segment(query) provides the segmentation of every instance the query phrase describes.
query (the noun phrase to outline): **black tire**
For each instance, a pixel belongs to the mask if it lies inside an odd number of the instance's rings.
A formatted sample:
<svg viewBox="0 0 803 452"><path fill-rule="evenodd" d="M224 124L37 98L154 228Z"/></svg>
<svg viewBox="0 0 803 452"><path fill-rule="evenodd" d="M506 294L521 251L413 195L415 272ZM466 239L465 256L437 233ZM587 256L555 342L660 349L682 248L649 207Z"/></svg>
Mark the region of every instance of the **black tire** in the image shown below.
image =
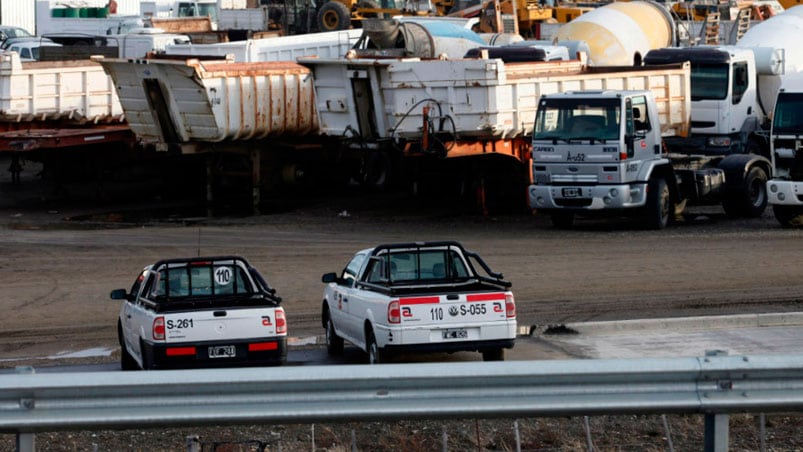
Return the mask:
<svg viewBox="0 0 803 452"><path fill-rule="evenodd" d="M562 229L571 229L574 223L575 215L574 213L558 211L550 214L552 225L557 228Z"/></svg>
<svg viewBox="0 0 803 452"><path fill-rule="evenodd" d="M326 339L327 351L329 355L338 356L342 355L344 351L344 342L342 338L338 336L336 332L331 318L327 314L326 333Z"/></svg>
<svg viewBox="0 0 803 452"><path fill-rule="evenodd" d="M142 370L150 370L154 368L153 361L152 357L148 355L145 346L144 342L140 337L140 350L142 362Z"/></svg>
<svg viewBox="0 0 803 452"><path fill-rule="evenodd" d="M317 22L319 31L330 31L345 30L351 28L351 13L348 7L336 0L330 0L322 5L317 15Z"/></svg>
<svg viewBox="0 0 803 452"><path fill-rule="evenodd" d="M766 187L767 179L767 175L763 168L755 166L748 171L741 189L736 193L723 200L722 204L727 216L736 217L756 218L761 216L764 212L768 203L768 196Z"/></svg>
<svg viewBox="0 0 803 452"><path fill-rule="evenodd" d="M382 191L389 187L392 179L393 163L390 156L385 152L373 152L365 157L360 176L360 180L363 187L373 190Z"/></svg>
<svg viewBox="0 0 803 452"><path fill-rule="evenodd" d="M483 361L504 361L504 357L505 353L503 348L499 348L495 349L482 351Z"/></svg>
<svg viewBox="0 0 803 452"><path fill-rule="evenodd" d="M798 206L774 205L773 210L774 215L783 228L798 228L803 227L803 208Z"/></svg>
<svg viewBox="0 0 803 452"><path fill-rule="evenodd" d="M660 230L665 228L669 223L674 211L668 186L665 179L661 178L652 178L648 183L647 202L644 213L644 224L646 228L654 230Z"/></svg>
<svg viewBox="0 0 803 452"><path fill-rule="evenodd" d="M122 327L118 322L118 339L120 344L121 350L121 369L125 371L135 370L139 370L139 365L133 357L128 351L125 344L122 333Z"/></svg>
<svg viewBox="0 0 803 452"><path fill-rule="evenodd" d="M368 355L368 363L373 365L374 364L380 364L386 362L388 357L386 352L379 347L375 338L373 331L369 329L366 334L366 351Z"/></svg>

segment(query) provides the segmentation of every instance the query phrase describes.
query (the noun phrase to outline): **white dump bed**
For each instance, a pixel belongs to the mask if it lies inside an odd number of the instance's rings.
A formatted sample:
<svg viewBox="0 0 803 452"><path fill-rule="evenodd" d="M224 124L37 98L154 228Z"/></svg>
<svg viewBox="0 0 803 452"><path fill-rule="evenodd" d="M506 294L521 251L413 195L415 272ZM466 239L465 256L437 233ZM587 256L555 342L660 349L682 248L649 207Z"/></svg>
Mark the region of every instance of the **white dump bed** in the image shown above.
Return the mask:
<svg viewBox="0 0 803 452"><path fill-rule="evenodd" d="M314 111L312 79L308 68L289 62L270 62L243 64L230 61L164 60L139 60L107 59L100 62L113 78L130 127L141 141L155 143L218 142L226 140L245 140L277 136L302 136L317 131L317 119Z"/></svg>
<svg viewBox="0 0 803 452"><path fill-rule="evenodd" d="M299 62L312 68L315 80L316 104L322 134L341 135L348 126L358 126L361 136L404 138L421 138L425 106L429 116L445 118L443 129L465 138L471 137L489 139L511 138L531 134L538 100L540 95L575 90L652 90L658 100L689 99L690 87L689 67L609 68L590 69L581 61L506 63L498 59L424 60L417 59L300 59ZM666 135L678 133L685 136L688 125L683 111L662 110ZM354 99L368 99L356 105Z"/></svg>
<svg viewBox="0 0 803 452"><path fill-rule="evenodd" d="M179 44L166 46L167 55L198 56L217 56L222 58L232 54L236 62L294 61L298 58L303 57L337 58L344 56L360 37L362 30L358 29L307 34L301 35L275 37L211 44Z"/></svg>
<svg viewBox="0 0 803 452"><path fill-rule="evenodd" d="M1 52L0 57L0 120L9 121L23 121L65 119L80 122L102 121L112 119L121 120L123 111L112 81L97 62L86 60L21 63L17 52Z"/></svg>

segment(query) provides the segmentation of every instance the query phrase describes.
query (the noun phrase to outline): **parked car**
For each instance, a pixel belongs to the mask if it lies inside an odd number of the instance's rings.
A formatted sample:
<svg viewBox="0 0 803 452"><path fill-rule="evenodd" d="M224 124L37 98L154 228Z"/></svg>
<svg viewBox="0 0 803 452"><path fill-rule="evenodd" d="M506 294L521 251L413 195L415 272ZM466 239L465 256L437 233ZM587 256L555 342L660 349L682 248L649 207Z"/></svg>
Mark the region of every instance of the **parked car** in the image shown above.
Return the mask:
<svg viewBox="0 0 803 452"><path fill-rule="evenodd" d="M370 363L379 363L400 352L437 352L480 351L484 360L504 360L504 349L513 347L516 334L516 310L510 282L504 280L502 274L493 272L478 254L466 250L456 241L391 244L383 245L356 252L339 276L335 273L324 274L321 281L327 284L323 292L322 318L328 352L335 355L342 353L345 339L367 352ZM485 273L478 273L477 266Z"/></svg>
<svg viewBox="0 0 803 452"><path fill-rule="evenodd" d="M279 306L281 299L255 268L240 256L220 256L162 260L148 266L140 273L129 291L118 289L111 292L111 299L123 301L118 320L118 337L121 348L121 366L124 370L252 365L283 364L286 360L287 325L284 309Z"/></svg>
<svg viewBox="0 0 803 452"><path fill-rule="evenodd" d="M20 61L24 62L39 61L40 59L40 49L43 47L61 47L61 44L37 38L32 39L24 38L24 40L20 40L13 43L6 50L18 53L20 57Z"/></svg>
<svg viewBox="0 0 803 452"><path fill-rule="evenodd" d="M3 42L10 38L30 37L33 35L25 29L19 27L11 26L0 25L0 42Z"/></svg>

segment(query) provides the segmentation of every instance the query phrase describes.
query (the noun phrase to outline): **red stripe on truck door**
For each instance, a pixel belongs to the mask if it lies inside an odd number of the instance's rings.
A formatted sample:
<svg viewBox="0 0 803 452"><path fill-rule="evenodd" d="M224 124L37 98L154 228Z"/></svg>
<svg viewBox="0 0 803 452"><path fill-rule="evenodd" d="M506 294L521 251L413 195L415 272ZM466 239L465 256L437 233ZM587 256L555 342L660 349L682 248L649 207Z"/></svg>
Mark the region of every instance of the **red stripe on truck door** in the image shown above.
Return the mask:
<svg viewBox="0 0 803 452"><path fill-rule="evenodd" d="M484 294L470 294L466 297L468 302L493 301L505 301L505 293L486 293Z"/></svg>
<svg viewBox="0 0 803 452"><path fill-rule="evenodd" d="M407 305L430 304L438 304L440 300L438 296L427 296L423 297L418 297L400 298L400 305Z"/></svg>

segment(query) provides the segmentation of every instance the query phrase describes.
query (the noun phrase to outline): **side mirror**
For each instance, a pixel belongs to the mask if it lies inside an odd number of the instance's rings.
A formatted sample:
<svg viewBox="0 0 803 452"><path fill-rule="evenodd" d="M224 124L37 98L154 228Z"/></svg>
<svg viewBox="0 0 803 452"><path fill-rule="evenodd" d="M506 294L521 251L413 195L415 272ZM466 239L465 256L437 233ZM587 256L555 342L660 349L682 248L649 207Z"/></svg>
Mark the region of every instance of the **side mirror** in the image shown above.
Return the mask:
<svg viewBox="0 0 803 452"><path fill-rule="evenodd" d="M328 273L326 273L322 275L321 281L324 283L339 283L339 278L338 278L336 273L332 272Z"/></svg>
<svg viewBox="0 0 803 452"><path fill-rule="evenodd" d="M111 290L110 297L112 300L128 300L130 299L127 293L126 289L116 289L112 291Z"/></svg>

